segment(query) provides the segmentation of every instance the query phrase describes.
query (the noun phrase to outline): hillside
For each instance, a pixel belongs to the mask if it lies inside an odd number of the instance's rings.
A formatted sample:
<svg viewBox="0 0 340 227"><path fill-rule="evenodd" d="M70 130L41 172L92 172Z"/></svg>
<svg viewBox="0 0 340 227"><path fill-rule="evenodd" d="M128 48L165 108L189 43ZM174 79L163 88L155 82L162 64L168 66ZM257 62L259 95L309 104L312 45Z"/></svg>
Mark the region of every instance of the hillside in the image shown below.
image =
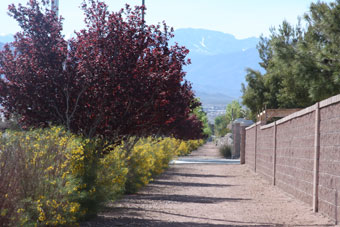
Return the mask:
<svg viewBox="0 0 340 227"><path fill-rule="evenodd" d="M192 82L193 88L204 104L226 104L236 98L240 97L241 93L241 83L245 83L245 69L249 67L255 69L259 69L258 62L260 61L256 47L259 40L258 38L237 39L232 35L220 32L201 29L179 29L175 31L175 36L173 41L187 47L190 51L189 57L193 63L186 67L187 75L187 79Z"/></svg>

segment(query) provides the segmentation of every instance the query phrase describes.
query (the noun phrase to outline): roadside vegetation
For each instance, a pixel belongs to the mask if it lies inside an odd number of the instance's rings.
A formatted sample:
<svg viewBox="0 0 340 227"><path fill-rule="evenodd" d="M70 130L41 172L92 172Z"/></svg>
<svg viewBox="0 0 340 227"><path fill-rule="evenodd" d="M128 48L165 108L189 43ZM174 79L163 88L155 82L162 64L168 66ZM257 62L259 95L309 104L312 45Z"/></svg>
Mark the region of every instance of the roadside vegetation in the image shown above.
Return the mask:
<svg viewBox="0 0 340 227"><path fill-rule="evenodd" d="M225 144L223 145L218 148L220 153L223 157L227 159L231 159L232 157L232 146L227 144Z"/></svg>
<svg viewBox="0 0 340 227"><path fill-rule="evenodd" d="M226 114L222 115L219 116L215 118L215 122L214 126L215 134L218 137L222 137L231 131L228 129L228 125L234 120L238 118L250 117L249 116L249 111L243 107L242 106L237 100L235 100L231 102L233 103L228 104L226 108Z"/></svg>
<svg viewBox="0 0 340 227"><path fill-rule="evenodd" d="M339 59L340 33L340 25L338 16L340 13L340 2L325 3L321 1L316 3L311 4L308 12L302 15L301 23L294 25L289 24L287 21L283 21L281 26L271 29L271 33L269 37L262 37L257 47L261 60L260 64L263 70L259 71L251 69L247 70L246 80L247 84L243 86L243 104L247 106L252 112L252 118L255 119L257 113L263 110L264 107L269 108L303 108L311 105L319 101L340 93L340 79L339 75L340 63Z"/></svg>
<svg viewBox="0 0 340 227"><path fill-rule="evenodd" d="M185 141L172 138L155 139L151 138L140 138L130 150L126 149L125 142L118 146L107 146L103 152L98 152L95 148L89 147L87 139L71 134L61 127L51 127L51 128L22 131L16 131L8 130L0 134L0 212L0 222L2 226L33 226L37 224L43 226L76 225L79 220L87 219L96 215L106 202L115 200L125 193L134 193L167 168L170 160L179 155L185 155L198 148L205 141L201 140L193 140Z"/></svg>
<svg viewBox="0 0 340 227"><path fill-rule="evenodd" d="M29 0L26 6L9 5L9 13L18 23L22 30L16 34L13 42L5 45L0 53L0 104L6 119L14 120L15 128L0 132L0 226L73 226L84 220L95 217L107 202L115 200L125 193L134 193L167 168L170 160L179 155L185 155L198 148L211 133L199 100L194 95L190 83L186 81L182 67L190 62L186 60L187 49L178 45L168 46L169 39L173 37L172 30L166 25L145 25L141 18L143 7L132 8L128 6L118 12L110 12L106 4L99 0L85 0L82 6L85 16L85 28L75 34L75 38L66 41L62 33L62 17L58 17L53 10L49 10L49 1Z"/></svg>

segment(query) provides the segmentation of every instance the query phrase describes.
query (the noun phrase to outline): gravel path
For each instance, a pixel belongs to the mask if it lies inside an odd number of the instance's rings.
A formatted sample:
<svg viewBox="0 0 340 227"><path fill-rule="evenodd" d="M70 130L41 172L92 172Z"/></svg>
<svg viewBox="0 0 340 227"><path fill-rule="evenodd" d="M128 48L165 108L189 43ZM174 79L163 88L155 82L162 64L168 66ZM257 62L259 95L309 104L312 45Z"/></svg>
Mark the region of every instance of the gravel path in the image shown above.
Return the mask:
<svg viewBox="0 0 340 227"><path fill-rule="evenodd" d="M264 226L333 226L332 221L321 214L315 214L309 206L296 200L270 184L251 171L244 165L224 164L211 162L203 164L174 164L163 174L138 193L134 195L128 195L116 203L110 204L104 212L95 220L82 224L82 226L158 226L162 227L177 226L181 227L186 226ZM184 159L191 160L202 160L220 159L217 149L212 143L208 143Z"/></svg>

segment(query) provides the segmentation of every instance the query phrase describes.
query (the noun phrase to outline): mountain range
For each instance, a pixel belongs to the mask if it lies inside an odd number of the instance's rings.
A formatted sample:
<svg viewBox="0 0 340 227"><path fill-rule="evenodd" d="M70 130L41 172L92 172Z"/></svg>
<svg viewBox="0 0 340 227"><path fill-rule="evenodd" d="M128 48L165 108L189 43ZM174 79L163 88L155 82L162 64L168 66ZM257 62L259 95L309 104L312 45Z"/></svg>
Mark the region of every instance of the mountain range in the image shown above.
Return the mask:
<svg viewBox="0 0 340 227"><path fill-rule="evenodd" d="M260 60L256 46L260 40L254 37L243 39L236 39L233 35L221 32L202 29L195 29L189 28L175 30L172 44L176 42L180 45L184 46L190 50L189 56L192 64L183 68L187 73L186 78L192 83L193 89L204 105L221 104L221 105L230 103L232 100L237 99L241 96L241 84L245 82L246 68L260 69L258 63Z"/></svg>
<svg viewBox="0 0 340 227"><path fill-rule="evenodd" d="M5 43L12 42L14 39L13 35L9 34L7 35L0 35L0 43L4 44Z"/></svg>
<svg viewBox="0 0 340 227"><path fill-rule="evenodd" d="M0 50L4 45L5 43L12 42L14 39L13 35L9 34L10 35L0 35Z"/></svg>

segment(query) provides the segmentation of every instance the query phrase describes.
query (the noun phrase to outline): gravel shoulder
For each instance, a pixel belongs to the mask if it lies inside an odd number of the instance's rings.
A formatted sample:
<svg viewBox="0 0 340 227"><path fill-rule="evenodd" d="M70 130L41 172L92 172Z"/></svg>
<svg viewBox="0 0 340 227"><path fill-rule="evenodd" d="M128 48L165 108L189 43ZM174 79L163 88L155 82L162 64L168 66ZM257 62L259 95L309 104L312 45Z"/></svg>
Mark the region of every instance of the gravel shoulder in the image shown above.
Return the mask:
<svg viewBox="0 0 340 227"><path fill-rule="evenodd" d="M215 164L174 164L164 173L152 182L137 194L124 196L121 200L108 205L98 218L90 222L82 223L82 226L178 226L266 226L334 226L333 221L319 213L313 213L311 207L297 200L273 186L243 165ZM216 159L221 158L214 144L208 143L187 157L195 159Z"/></svg>

